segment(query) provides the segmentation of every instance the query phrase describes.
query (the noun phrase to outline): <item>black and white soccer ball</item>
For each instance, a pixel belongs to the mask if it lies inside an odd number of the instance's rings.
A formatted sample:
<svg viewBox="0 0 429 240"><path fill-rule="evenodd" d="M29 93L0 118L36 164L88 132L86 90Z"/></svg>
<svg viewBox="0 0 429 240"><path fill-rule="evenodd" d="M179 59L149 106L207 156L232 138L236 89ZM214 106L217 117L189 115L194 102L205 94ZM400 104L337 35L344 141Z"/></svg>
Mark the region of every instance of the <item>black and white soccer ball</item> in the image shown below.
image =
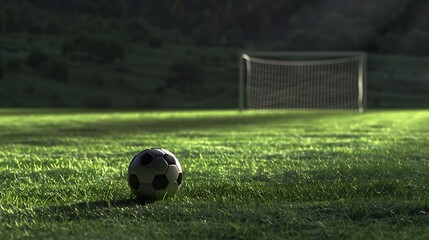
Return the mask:
<svg viewBox="0 0 429 240"><path fill-rule="evenodd" d="M147 149L137 154L132 160L129 165L128 172L128 183L133 193L141 200L156 200L163 199L165 196L172 195L178 191L182 184L183 176L182 168L179 161L172 153L165 149L159 148L150 148L152 149Z"/></svg>

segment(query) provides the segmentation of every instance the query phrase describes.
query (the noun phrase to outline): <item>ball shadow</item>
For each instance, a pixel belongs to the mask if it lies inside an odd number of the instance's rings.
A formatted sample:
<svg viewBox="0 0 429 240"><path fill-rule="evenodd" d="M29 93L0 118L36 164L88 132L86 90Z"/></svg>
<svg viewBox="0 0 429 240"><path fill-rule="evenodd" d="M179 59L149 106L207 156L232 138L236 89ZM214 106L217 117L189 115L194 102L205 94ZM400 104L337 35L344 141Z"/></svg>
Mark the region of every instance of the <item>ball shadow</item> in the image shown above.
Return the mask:
<svg viewBox="0 0 429 240"><path fill-rule="evenodd" d="M155 201L130 198L128 199L122 199L111 201L104 200L88 202L80 202L73 204L57 205L45 207L29 208L2 214L2 221L12 223L20 219L31 219L31 221L50 222L61 222L79 220L98 220L108 218L120 214L127 214L128 211L124 211L124 208L131 208L135 207L137 211L140 207L154 202Z"/></svg>

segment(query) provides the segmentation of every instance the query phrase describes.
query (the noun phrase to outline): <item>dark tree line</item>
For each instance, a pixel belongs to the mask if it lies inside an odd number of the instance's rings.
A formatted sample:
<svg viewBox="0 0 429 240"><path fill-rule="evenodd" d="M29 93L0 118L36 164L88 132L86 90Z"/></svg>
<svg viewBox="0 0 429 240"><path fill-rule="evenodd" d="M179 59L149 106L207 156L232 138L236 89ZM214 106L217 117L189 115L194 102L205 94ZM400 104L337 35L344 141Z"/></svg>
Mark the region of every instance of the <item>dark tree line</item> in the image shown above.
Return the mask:
<svg viewBox="0 0 429 240"><path fill-rule="evenodd" d="M283 1L273 0L250 0L246 1L224 0L207 0L203 1L187 0L102 0L98 1L84 0L63 1L51 0L2 0L2 15L0 23L6 31L24 31L32 33L75 35L75 28L85 28L95 21L105 21L111 25L118 24L117 30L113 27L105 29L106 33L111 33L123 40L151 42L154 46L162 46L164 41L176 41L171 38L166 38L158 34L159 29L174 31L186 38L193 44L216 46L227 46L282 49L283 50L362 50L374 52L395 52L411 54L429 54L424 42L429 40L429 4L424 0L351 0L347 1L341 0L310 1L294 0Z"/></svg>

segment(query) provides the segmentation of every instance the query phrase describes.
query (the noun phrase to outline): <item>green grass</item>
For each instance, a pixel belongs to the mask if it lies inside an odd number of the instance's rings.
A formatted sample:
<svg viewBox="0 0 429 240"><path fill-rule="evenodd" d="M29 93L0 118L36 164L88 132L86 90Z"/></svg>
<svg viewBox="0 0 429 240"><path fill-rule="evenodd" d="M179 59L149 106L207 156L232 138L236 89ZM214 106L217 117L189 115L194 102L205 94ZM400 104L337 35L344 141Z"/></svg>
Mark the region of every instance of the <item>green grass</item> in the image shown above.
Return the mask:
<svg viewBox="0 0 429 240"><path fill-rule="evenodd" d="M71 239L105 238L142 239L202 239L207 238L257 239L302 238L325 239L429 239L429 110L373 111L363 114L341 111L252 111L240 113L235 111L140 112L136 111L35 109L2 109L0 113L0 239L34 238ZM177 155L184 169L184 186L176 195L165 200L143 205L136 202L127 185L126 178L128 164L136 153L147 147L165 147Z"/></svg>

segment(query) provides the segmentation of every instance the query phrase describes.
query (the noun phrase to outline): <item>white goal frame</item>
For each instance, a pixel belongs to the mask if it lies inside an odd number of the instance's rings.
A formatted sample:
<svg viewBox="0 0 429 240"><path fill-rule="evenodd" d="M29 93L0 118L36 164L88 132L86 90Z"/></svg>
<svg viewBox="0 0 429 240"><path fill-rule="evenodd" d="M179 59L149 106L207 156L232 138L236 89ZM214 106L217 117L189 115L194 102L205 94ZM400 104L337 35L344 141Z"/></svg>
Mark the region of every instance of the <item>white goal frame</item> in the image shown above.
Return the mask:
<svg viewBox="0 0 429 240"><path fill-rule="evenodd" d="M239 59L239 109L242 110L250 108L247 106L248 100L248 90L247 79L251 74L251 64L250 62L252 57L270 61L270 60L279 61L283 58L287 58L286 62L294 62L293 58L313 58L318 60L296 60L297 62L310 61L320 61L320 62L343 58L352 57L359 59L358 73L356 77L357 91L358 91L356 100L357 106L357 110L362 113L366 110L366 99L367 95L366 90L367 79L366 72L366 52L298 52L300 51L292 52L278 52L266 51L264 52L244 52L240 54Z"/></svg>

